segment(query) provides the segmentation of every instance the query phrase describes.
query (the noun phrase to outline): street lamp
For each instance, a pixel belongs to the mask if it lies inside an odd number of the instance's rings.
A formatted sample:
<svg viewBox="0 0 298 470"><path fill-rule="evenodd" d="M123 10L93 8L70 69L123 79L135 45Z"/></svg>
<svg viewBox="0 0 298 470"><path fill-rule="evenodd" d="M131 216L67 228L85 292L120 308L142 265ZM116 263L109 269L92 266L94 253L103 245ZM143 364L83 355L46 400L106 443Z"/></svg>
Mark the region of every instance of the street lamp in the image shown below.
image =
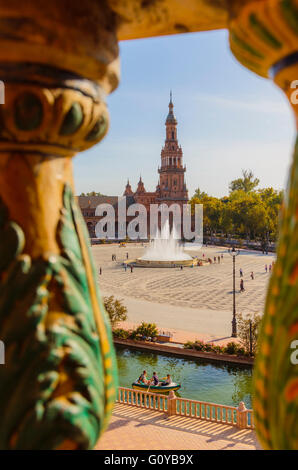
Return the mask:
<svg viewBox="0 0 298 470"><path fill-rule="evenodd" d="M236 308L235 289L235 259L240 253L240 251L235 249L234 245L233 248L228 250L229 254L232 256L233 260L233 310L232 329L232 337L237 337L237 331L236 312Z"/></svg>

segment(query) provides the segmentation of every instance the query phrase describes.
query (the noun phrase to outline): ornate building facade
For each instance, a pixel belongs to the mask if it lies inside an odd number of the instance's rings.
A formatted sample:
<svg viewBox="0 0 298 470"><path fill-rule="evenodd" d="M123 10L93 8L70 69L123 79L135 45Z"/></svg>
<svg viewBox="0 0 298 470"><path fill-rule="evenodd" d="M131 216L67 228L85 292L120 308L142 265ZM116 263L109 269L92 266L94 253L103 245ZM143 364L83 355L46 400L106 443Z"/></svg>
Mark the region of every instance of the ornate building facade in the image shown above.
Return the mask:
<svg viewBox="0 0 298 470"><path fill-rule="evenodd" d="M178 142L177 133L177 120L173 111L174 106L172 100L172 92L170 96L169 111L165 122L166 130L166 137L164 146L161 151L161 165L158 169L159 177L159 181L155 192L146 192L141 176L135 193L133 192L128 180L124 193L125 196L133 196L136 202L147 206L150 204L166 204L169 206L174 203L179 204L182 208L182 205L188 202L188 192L186 187L185 178L186 167L183 164L183 152L181 147Z"/></svg>
<svg viewBox="0 0 298 470"><path fill-rule="evenodd" d="M170 95L169 110L165 123L166 129L166 137L164 145L161 151L161 164L158 170L159 178L158 183L154 192L150 192L146 191L142 177L140 177L135 193L133 190L128 179L123 195L126 199L127 206L136 203L144 205L148 212L148 219L150 215L149 209L151 204L165 204L170 207L173 204L178 204L182 210L183 204L187 204L188 200L188 191L186 186L185 177L186 167L183 162L183 154L182 147L178 144L177 127L178 123L174 113L174 107L171 93ZM112 204L115 210L116 216L116 237L118 232L118 198L115 196L79 196L78 199L82 213L87 225L90 237L95 238L95 227L97 223L102 217L95 215L96 207L101 204ZM127 217L127 224L133 217Z"/></svg>

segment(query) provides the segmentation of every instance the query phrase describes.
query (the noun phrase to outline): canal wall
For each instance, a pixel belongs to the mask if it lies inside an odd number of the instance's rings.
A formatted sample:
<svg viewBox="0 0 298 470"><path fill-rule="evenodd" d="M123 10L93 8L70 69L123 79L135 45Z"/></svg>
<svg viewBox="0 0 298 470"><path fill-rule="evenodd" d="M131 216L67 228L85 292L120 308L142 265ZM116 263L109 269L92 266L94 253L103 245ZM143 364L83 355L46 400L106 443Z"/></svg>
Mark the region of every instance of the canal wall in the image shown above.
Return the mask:
<svg viewBox="0 0 298 470"><path fill-rule="evenodd" d="M199 359L204 360L207 362L221 363L225 363L252 367L254 362L253 358L247 357L241 357L225 354L217 354L215 353L198 351L160 344L161 343L140 341L125 339L114 338L114 344L116 345L138 350L143 351L159 353L166 354L182 358L195 359Z"/></svg>

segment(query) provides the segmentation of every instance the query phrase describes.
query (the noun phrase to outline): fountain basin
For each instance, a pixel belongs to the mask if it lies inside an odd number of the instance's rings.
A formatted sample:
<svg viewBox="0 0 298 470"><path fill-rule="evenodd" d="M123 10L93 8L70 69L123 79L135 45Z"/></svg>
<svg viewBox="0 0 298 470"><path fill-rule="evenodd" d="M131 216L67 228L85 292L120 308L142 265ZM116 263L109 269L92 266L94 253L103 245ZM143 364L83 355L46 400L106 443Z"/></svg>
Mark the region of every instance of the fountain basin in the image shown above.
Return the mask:
<svg viewBox="0 0 298 470"><path fill-rule="evenodd" d="M179 243L175 226L173 226L172 233L170 229L169 220L167 219L161 230L157 229L156 236L151 242L144 255L136 260L127 261L126 264L137 267L162 268L160 267L168 268L172 268L184 266L191 267L203 264L197 257L193 257L184 252L183 248Z"/></svg>
<svg viewBox="0 0 298 470"><path fill-rule="evenodd" d="M161 268L173 268L182 266L185 267L190 267L197 266L200 262L201 261L197 258L193 258L181 260L149 260L141 258L136 259L136 260L128 262L127 264L132 265L136 267Z"/></svg>

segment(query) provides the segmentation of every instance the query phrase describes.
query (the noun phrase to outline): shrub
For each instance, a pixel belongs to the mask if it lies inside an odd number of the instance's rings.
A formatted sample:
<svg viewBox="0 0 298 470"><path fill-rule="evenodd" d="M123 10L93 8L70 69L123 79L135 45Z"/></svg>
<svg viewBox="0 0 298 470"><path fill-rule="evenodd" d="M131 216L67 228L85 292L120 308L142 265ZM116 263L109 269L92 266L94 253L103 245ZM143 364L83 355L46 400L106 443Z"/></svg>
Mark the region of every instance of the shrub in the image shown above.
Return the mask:
<svg viewBox="0 0 298 470"><path fill-rule="evenodd" d="M205 345L206 344L202 341L198 340L193 344L194 349L198 351L204 351Z"/></svg>
<svg viewBox="0 0 298 470"><path fill-rule="evenodd" d="M239 347L238 347L237 343L233 342L229 342L224 348L224 352L232 355L237 354L238 350Z"/></svg>
<svg viewBox="0 0 298 470"><path fill-rule="evenodd" d="M222 346L217 345L213 345L213 352L220 354L224 353L224 347Z"/></svg>
<svg viewBox="0 0 298 470"><path fill-rule="evenodd" d="M189 341L185 343L184 342L183 348L186 349L194 349L194 342Z"/></svg>
<svg viewBox="0 0 298 470"><path fill-rule="evenodd" d="M211 343L205 343L204 346L204 351L207 352L212 352L213 350L214 345Z"/></svg>
<svg viewBox="0 0 298 470"><path fill-rule="evenodd" d="M184 343L184 349L193 349L198 351L209 352L213 352L219 354L226 354L242 356L247 355L247 353L244 348L240 346L235 342L230 342L225 346L216 345L212 343L205 343L199 339L194 342L190 341Z"/></svg>
<svg viewBox="0 0 298 470"><path fill-rule="evenodd" d="M120 328L113 330L113 335L118 338L123 339L128 339L131 335L131 331Z"/></svg>
<svg viewBox="0 0 298 470"><path fill-rule="evenodd" d="M135 331L135 334L144 337L150 337L152 338L157 336L158 332L158 331L157 327L155 323L150 323L142 322L141 325L138 326Z"/></svg>
<svg viewBox="0 0 298 470"><path fill-rule="evenodd" d="M237 355L240 356L245 356L246 354L246 352L244 348L243 347L239 347L238 345Z"/></svg>

